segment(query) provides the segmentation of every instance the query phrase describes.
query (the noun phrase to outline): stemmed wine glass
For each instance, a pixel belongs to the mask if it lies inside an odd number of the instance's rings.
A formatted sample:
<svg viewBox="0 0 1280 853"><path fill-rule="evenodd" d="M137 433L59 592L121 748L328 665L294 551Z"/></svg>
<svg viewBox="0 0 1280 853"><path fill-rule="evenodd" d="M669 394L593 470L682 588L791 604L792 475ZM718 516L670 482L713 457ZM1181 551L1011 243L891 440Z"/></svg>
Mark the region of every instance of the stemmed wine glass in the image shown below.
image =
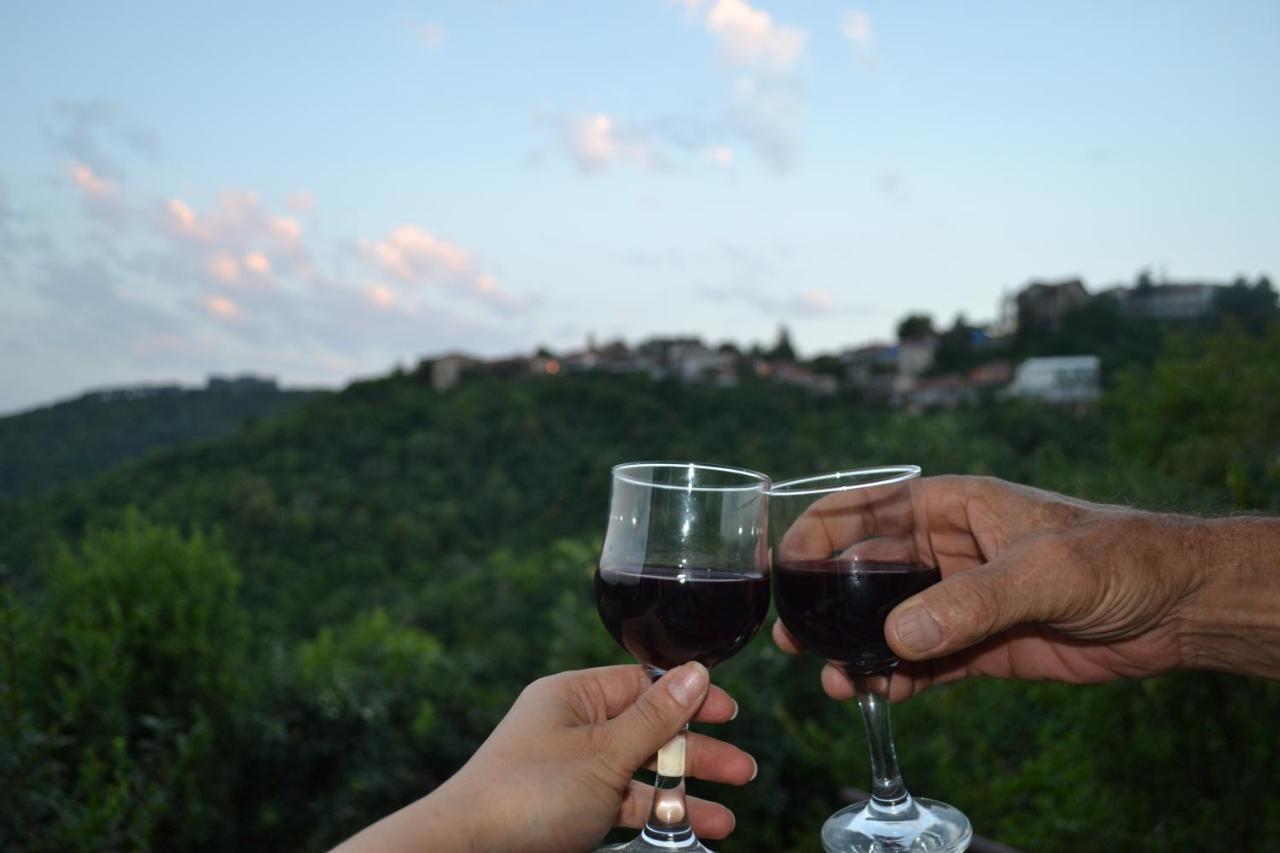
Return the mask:
<svg viewBox="0 0 1280 853"><path fill-rule="evenodd" d="M709 668L739 652L761 628L769 607L769 557L767 541L768 477L749 470L691 463L656 462L623 464L613 467L609 521L594 585L599 615L611 635L647 669L654 680L673 667L696 660ZM685 736L682 732L658 752L654 802L642 834L632 842L600 849L615 851L705 851L689 824L685 795Z"/></svg>
<svg viewBox="0 0 1280 853"><path fill-rule="evenodd" d="M834 662L852 681L867 733L873 773L872 798L837 811L822 827L822 843L827 853L897 853L903 851L964 851L973 835L969 821L958 809L937 801L912 797L905 787L897 763L889 713L889 685L898 660L885 641L885 619L897 604L940 580L924 523L914 512L914 493L921 469L916 466L890 466L826 474L776 483L770 490L770 523L773 546L775 602L784 625L804 648Z"/></svg>

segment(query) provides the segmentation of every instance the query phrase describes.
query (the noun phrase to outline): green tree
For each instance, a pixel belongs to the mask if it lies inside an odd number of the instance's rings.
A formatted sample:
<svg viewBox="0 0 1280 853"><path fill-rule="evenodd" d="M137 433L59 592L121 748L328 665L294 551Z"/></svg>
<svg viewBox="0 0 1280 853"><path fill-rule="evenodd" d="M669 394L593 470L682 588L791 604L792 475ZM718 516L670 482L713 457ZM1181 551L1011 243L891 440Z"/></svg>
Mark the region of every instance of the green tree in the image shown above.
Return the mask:
<svg viewBox="0 0 1280 853"><path fill-rule="evenodd" d="M773 347L768 353L768 358L773 360L794 361L796 358L796 354L791 342L788 331L785 326L780 326L777 339Z"/></svg>
<svg viewBox="0 0 1280 853"><path fill-rule="evenodd" d="M1192 490L1209 490L1227 496L1237 508L1280 508L1280 326L1272 326L1264 338L1255 338L1230 322L1221 332L1202 340L1182 336L1174 340L1166 357L1150 369L1134 368L1124 374L1107 401L1117 458L1130 465L1149 466L1175 477Z"/></svg>
<svg viewBox="0 0 1280 853"><path fill-rule="evenodd" d="M31 609L9 607L10 643L19 647L5 674L9 693L20 696L23 713L9 722L6 751L15 761L20 784L6 789L19 801L4 812L3 834L33 849L144 849L158 844L192 850L217 846L230 811L228 793L235 765L226 758L235 751L246 698L247 619L237 600L239 574L218 544L197 533L189 538L128 513L121 529L94 530L78 550L61 549L48 568L47 588Z"/></svg>
<svg viewBox="0 0 1280 853"><path fill-rule="evenodd" d="M913 340L936 335L932 319L928 314L914 313L902 318L897 327L897 336L899 340Z"/></svg>

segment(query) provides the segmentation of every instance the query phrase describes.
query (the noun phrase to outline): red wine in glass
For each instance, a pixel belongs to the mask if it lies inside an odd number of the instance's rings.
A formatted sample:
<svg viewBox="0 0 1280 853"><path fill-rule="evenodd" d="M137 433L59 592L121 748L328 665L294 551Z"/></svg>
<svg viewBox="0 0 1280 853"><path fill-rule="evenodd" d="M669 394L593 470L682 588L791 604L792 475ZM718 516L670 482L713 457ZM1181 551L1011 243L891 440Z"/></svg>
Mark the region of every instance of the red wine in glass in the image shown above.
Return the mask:
<svg viewBox="0 0 1280 853"><path fill-rule="evenodd" d="M598 612L607 630L622 647L644 665L664 671L686 662L697 661L710 668L734 655L751 640L767 616L770 598L769 578L765 573L745 573L664 565L610 567L602 565L595 574L595 590Z"/></svg>
<svg viewBox="0 0 1280 853"><path fill-rule="evenodd" d="M767 476L745 469L685 462L639 462L615 466L612 471L608 523L594 582L598 613L605 628L655 679L674 667L696 660L709 669L743 649L762 626L770 605ZM640 836L627 843L599 848L610 853L707 853L707 849L697 838L689 818L684 785L686 734L682 731L658 751L652 807Z"/></svg>
<svg viewBox="0 0 1280 853"><path fill-rule="evenodd" d="M841 664L848 672L862 674L881 672L897 664L897 658L887 644L884 632L887 616L898 604L940 580L938 568L894 563L829 559L780 562L774 568L774 583L779 614L792 634L810 652Z"/></svg>
<svg viewBox="0 0 1280 853"><path fill-rule="evenodd" d="M893 740L888 697L898 660L885 640L885 622L895 607L941 580L932 558L927 518L918 512L919 466L903 465L832 472L773 484L769 492L775 602L783 624L804 648L831 661L848 676L865 723L872 768L871 798L838 810L822 825L821 840L825 853L960 853L966 849L973 833L969 821L957 808L935 800L910 795L903 781Z"/></svg>

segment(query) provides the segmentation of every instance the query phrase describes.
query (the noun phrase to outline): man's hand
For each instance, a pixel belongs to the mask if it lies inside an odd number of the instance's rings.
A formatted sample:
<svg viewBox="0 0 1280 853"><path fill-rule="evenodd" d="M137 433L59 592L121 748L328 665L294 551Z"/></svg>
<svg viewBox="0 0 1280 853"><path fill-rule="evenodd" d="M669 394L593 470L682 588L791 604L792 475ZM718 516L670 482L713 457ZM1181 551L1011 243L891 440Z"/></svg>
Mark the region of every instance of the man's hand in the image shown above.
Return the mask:
<svg viewBox="0 0 1280 853"><path fill-rule="evenodd" d="M989 478L935 477L918 482L914 509L919 529L926 531L923 547L941 569L943 581L900 604L886 622L886 639L903 661L891 690L900 701L934 684L972 676L1055 680L1084 683L1153 675L1182 666L1202 666L1276 677L1280 675L1280 528L1275 520L1224 519L1216 521L1143 512L1082 501ZM831 664L823 672L823 686L834 699L853 695L847 679ZM780 622L774 626L774 639L787 652L800 650ZM1233 633L1237 627L1252 629L1254 642L1242 642Z"/></svg>
<svg viewBox="0 0 1280 853"><path fill-rule="evenodd" d="M654 789L631 778L639 768L650 765L654 754L690 721L725 722L737 715L737 705L723 690L710 686L707 669L694 662L677 667L653 685L641 666L618 666L563 673L538 680L525 689L510 711L468 763L437 791L355 836L339 849L345 853L366 850L569 851L590 849L615 825L639 828L647 818ZM686 745L686 774L711 781L742 785L756 776L755 760L739 748L704 735L690 733ZM692 797L688 799L689 818L698 836L721 839L733 831L733 813L718 804Z"/></svg>

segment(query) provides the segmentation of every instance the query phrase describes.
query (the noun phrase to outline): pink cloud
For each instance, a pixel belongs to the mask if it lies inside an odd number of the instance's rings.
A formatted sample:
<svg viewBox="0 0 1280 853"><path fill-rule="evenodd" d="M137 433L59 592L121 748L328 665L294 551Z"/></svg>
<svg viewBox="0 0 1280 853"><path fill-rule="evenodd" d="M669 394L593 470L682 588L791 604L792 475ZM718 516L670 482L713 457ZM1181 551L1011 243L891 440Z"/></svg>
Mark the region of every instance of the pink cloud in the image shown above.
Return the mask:
<svg viewBox="0 0 1280 853"><path fill-rule="evenodd" d="M202 242L208 239L208 235L199 222L196 213L184 200L175 197L169 200L165 207L165 227L174 235L188 239Z"/></svg>
<svg viewBox="0 0 1280 853"><path fill-rule="evenodd" d="M286 216L279 216L271 219L268 226L272 236L280 242L290 245L297 244L302 238L302 229L297 220Z"/></svg>
<svg viewBox="0 0 1280 853"><path fill-rule="evenodd" d="M503 290L495 274L479 268L471 253L462 247L413 224L405 224L395 228L382 240L361 239L358 245L363 256L383 273L403 282L411 284L448 284L461 287L484 302L494 307L513 308L519 301Z"/></svg>
<svg viewBox="0 0 1280 853"><path fill-rule="evenodd" d="M224 283L233 283L239 280L240 274L240 264L234 256L225 252L219 252L210 258L206 264L206 271L215 279Z"/></svg>
<svg viewBox="0 0 1280 853"><path fill-rule="evenodd" d="M595 173L603 172L617 165L627 164L647 168L653 167L658 159L651 141L643 134L616 121L606 114L595 114L570 120L564 127L564 141L569 154L579 168L586 172Z"/></svg>
<svg viewBox="0 0 1280 853"><path fill-rule="evenodd" d="M87 196L94 199L105 200L113 199L117 195L118 189L117 185L113 182L96 174L89 166L79 162L74 162L70 168L70 175L73 183Z"/></svg>
<svg viewBox="0 0 1280 853"><path fill-rule="evenodd" d="M708 30L720 40L722 47L730 60L746 64L765 64L780 70L789 70L803 52L807 41L807 34L802 30L778 24L768 12L754 8L743 0L716 0L707 13L706 22Z"/></svg>
<svg viewBox="0 0 1280 853"><path fill-rule="evenodd" d="M202 306L211 315L224 320L231 320L239 318L243 315L242 309L232 300L226 297L218 295L209 295L202 300Z"/></svg>
<svg viewBox="0 0 1280 853"><path fill-rule="evenodd" d="M380 310L390 310L396 307L400 301L392 289L384 284L378 283L371 283L365 286L365 294L369 303Z"/></svg>
<svg viewBox="0 0 1280 853"><path fill-rule="evenodd" d="M241 262L244 268L253 273L260 276L265 276L270 274L271 270L271 262L265 254L258 252L250 252L243 256Z"/></svg>
<svg viewBox="0 0 1280 853"><path fill-rule="evenodd" d="M309 191L296 191L288 195L285 201L285 206L296 212L303 213L312 210L316 204L316 198L315 194Z"/></svg>

